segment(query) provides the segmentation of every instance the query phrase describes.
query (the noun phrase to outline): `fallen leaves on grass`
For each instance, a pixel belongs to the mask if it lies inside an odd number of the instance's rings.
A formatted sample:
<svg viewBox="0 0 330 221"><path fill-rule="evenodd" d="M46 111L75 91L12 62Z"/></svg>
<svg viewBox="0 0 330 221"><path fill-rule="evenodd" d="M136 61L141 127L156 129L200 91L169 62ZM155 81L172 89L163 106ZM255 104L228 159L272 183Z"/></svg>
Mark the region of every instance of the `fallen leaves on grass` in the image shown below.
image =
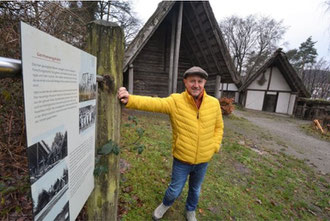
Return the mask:
<svg viewBox="0 0 330 221"><path fill-rule="evenodd" d="M262 201L259 199L254 200L259 204L262 205Z"/></svg>

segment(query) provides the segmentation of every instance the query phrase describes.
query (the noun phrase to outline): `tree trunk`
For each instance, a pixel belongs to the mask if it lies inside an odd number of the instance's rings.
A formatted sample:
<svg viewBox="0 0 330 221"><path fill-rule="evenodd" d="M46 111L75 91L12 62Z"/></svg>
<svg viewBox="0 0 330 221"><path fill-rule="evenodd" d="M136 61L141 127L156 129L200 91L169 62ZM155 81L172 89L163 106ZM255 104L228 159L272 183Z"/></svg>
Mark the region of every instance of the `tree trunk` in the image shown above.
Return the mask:
<svg viewBox="0 0 330 221"><path fill-rule="evenodd" d="M124 51L123 32L121 28L113 23L102 21L94 21L88 25L87 47L86 51L97 56L97 74L103 76L103 81L98 84L98 107L96 143L96 149L101 147L111 139L118 144L120 139L121 107L116 95L117 90L122 84L123 79L122 74L123 61ZM88 200L87 205L88 220L117 220L117 210L119 187L119 156L110 153L103 160L102 165L108 165L109 171L99 176L95 176L95 188Z"/></svg>

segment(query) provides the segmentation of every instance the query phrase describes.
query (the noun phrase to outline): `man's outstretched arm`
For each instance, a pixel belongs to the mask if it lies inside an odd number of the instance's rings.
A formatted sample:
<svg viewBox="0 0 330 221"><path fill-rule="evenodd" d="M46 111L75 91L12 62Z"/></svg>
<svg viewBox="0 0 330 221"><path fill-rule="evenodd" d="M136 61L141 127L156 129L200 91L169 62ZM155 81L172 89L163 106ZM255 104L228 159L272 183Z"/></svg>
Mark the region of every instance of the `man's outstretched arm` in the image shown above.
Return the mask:
<svg viewBox="0 0 330 221"><path fill-rule="evenodd" d="M126 108L141 110L154 112L158 112L162 113L169 114L174 105L172 97L162 98L146 96L134 95L129 94L129 93L125 87L120 87L117 94L118 98L122 103L126 105Z"/></svg>

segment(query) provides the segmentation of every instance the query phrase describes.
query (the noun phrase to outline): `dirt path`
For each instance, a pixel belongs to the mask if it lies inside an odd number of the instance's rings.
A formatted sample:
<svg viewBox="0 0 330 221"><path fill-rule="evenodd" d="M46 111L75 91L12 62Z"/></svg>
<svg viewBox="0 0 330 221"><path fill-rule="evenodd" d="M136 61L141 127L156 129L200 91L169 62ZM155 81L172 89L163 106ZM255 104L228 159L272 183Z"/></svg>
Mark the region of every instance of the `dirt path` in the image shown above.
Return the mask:
<svg viewBox="0 0 330 221"><path fill-rule="evenodd" d="M268 148L278 151L282 151L287 154L294 156L299 159L305 160L323 174L330 173L330 143L308 135L300 129L300 125L305 124L310 124L311 122L291 118L285 115L248 110L244 111L235 110L234 114L238 117L242 117L248 120L248 122L231 120L225 118L225 127L239 134L252 141L255 148L261 147Z"/></svg>

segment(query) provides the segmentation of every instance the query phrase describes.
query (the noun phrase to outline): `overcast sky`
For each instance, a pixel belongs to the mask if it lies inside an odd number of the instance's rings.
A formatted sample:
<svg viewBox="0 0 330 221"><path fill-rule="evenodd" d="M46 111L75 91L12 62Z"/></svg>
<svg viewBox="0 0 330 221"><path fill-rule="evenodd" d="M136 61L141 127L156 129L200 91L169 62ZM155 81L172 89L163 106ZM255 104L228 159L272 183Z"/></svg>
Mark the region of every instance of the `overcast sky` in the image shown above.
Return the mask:
<svg viewBox="0 0 330 221"><path fill-rule="evenodd" d="M275 1L259 0L232 0L228 1L222 0L210 0L211 6L217 20L218 21L226 17L233 15L244 17L251 14L255 14L265 16L269 16L278 21L283 20L283 25L288 28L282 43L287 42L287 44L281 46L286 51L290 49L297 48L310 36L312 36L312 40L318 42L315 44L318 54L318 59L324 57L330 63L330 11L326 12L325 0L279 0ZM132 0L133 4L133 9L144 24L155 11L160 0Z"/></svg>

